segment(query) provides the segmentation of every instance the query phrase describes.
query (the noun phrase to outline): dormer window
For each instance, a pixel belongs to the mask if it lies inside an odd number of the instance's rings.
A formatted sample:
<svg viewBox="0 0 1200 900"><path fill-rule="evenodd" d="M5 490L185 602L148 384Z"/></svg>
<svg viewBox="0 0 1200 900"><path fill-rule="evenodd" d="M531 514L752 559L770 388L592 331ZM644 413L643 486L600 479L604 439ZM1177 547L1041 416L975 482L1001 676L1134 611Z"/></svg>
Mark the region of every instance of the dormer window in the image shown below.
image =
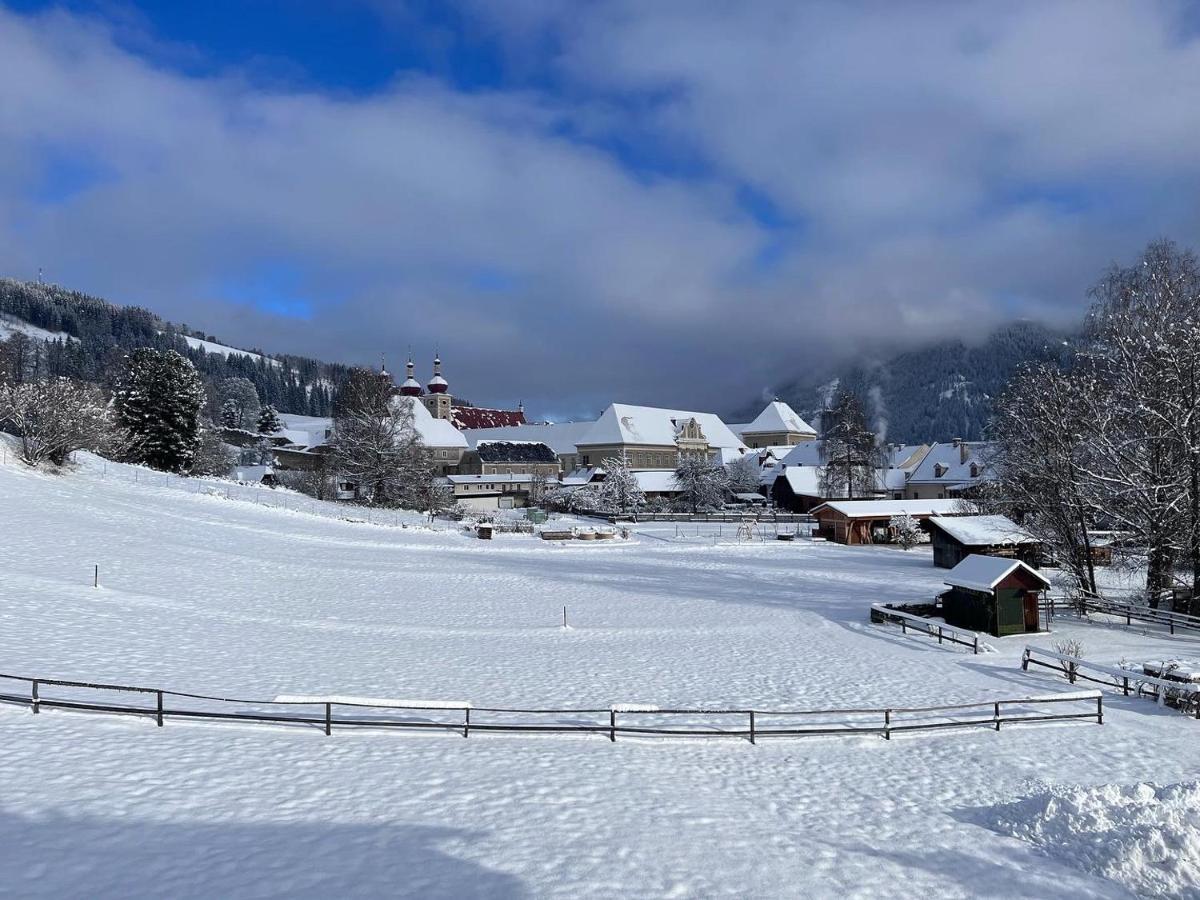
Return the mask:
<svg viewBox="0 0 1200 900"><path fill-rule="evenodd" d="M942 464L938 463L934 465L934 474L935 478L939 478L944 477L949 468Z"/></svg>
<svg viewBox="0 0 1200 900"><path fill-rule="evenodd" d="M972 478L978 478L980 473L978 464L973 462L970 466L970 474Z"/></svg>

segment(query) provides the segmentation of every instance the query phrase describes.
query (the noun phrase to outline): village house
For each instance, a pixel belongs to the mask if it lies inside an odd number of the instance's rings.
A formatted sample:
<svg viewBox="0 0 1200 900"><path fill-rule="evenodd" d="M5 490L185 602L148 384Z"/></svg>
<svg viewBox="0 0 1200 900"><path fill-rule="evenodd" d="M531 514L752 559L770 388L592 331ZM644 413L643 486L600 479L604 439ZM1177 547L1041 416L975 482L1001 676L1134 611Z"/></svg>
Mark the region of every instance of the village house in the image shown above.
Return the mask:
<svg viewBox="0 0 1200 900"><path fill-rule="evenodd" d="M765 407L751 423L729 425L730 430L740 437L743 442L752 449L780 446L792 446L817 439L816 431L806 422L787 404L776 399Z"/></svg>
<svg viewBox="0 0 1200 900"><path fill-rule="evenodd" d="M817 522L817 534L828 540L851 545L892 543L895 536L890 524L893 516L907 515L916 520L927 530L927 520L934 516L944 516L956 514L958 500L933 499L920 501L900 500L841 500L827 501L813 508L811 512Z"/></svg>
<svg viewBox="0 0 1200 900"><path fill-rule="evenodd" d="M1018 559L1034 568L1041 567L1042 542L1003 515L965 515L950 517L933 517L929 521L935 567L952 569L971 554Z"/></svg>
<svg viewBox="0 0 1200 900"><path fill-rule="evenodd" d="M456 474L446 476L446 481L452 488L455 501L470 509L485 510L520 508L528 505L528 500L534 476L530 474L502 474L494 475L472 474Z"/></svg>
<svg viewBox="0 0 1200 900"><path fill-rule="evenodd" d="M970 443L956 439L949 443L937 443L932 445L908 478L905 491L905 499L943 499L958 496L986 481L991 479L990 460L995 445L986 442Z"/></svg>
<svg viewBox="0 0 1200 900"><path fill-rule="evenodd" d="M543 442L529 441L479 440L475 447L464 454L458 468L458 474L522 474L529 475L538 474L549 480L557 480L561 472L559 459L552 449Z"/></svg>
<svg viewBox="0 0 1200 900"><path fill-rule="evenodd" d="M492 440L540 442L550 447L557 457L561 471L572 472L581 467L576 443L595 423L591 421L580 422L530 424L472 429L463 432L473 450L481 441Z"/></svg>
<svg viewBox="0 0 1200 900"><path fill-rule="evenodd" d="M715 414L618 404L612 404L576 441L579 468L601 465L606 458L623 459L628 467L634 470L652 469L673 471L684 457L702 458L720 466L743 458L750 450Z"/></svg>

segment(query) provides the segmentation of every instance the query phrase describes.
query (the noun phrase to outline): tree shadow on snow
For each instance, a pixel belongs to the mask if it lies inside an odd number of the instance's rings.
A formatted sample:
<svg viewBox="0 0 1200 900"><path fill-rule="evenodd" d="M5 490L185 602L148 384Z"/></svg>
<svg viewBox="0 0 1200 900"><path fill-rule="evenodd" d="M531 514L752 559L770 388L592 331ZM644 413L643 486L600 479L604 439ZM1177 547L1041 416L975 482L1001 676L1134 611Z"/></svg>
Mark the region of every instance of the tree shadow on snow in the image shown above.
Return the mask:
<svg viewBox="0 0 1200 900"><path fill-rule="evenodd" d="M32 818L0 811L0 884L7 895L26 897L86 896L93 898L170 897L174 900L249 897L327 898L331 897L522 898L529 896L520 879L447 854L439 845L479 840L478 832L405 824L351 824L337 823L269 824L155 821L142 819L103 819L56 815Z"/></svg>

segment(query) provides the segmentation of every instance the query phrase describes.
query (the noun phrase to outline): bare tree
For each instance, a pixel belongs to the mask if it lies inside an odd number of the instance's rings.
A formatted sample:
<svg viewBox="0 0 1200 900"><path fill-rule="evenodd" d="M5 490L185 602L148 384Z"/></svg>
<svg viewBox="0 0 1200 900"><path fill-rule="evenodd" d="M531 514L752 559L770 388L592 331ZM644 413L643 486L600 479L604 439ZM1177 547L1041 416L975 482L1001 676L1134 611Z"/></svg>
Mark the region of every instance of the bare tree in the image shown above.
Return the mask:
<svg viewBox="0 0 1200 900"><path fill-rule="evenodd" d="M1089 471L1095 462L1095 424L1089 417L1089 397L1095 385L1082 373L1063 373L1050 363L1022 370L995 405L990 431L998 446L994 463L999 489L990 500L992 506L1020 521L1052 549L1085 591L1096 593L1091 534L1100 504L1097 486Z"/></svg>
<svg viewBox="0 0 1200 900"><path fill-rule="evenodd" d="M633 472L629 468L624 458L607 458L601 463L607 475L599 488L599 499L604 511L623 516L635 515L645 503L645 495Z"/></svg>

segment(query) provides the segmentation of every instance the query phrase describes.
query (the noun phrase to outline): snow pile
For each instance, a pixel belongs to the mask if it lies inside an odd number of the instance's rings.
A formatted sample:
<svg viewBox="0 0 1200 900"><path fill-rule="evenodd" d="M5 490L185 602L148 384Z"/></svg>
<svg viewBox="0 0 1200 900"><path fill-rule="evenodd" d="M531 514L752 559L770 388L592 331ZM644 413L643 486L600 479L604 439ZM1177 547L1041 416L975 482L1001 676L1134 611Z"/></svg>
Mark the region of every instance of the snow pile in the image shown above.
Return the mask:
<svg viewBox="0 0 1200 900"><path fill-rule="evenodd" d="M994 807L988 812L986 824L995 830L1026 840L1067 865L1120 882L1139 895L1200 898L1200 782L1193 781L1158 787L1148 782L1129 786L1053 787L1011 804Z"/></svg>

